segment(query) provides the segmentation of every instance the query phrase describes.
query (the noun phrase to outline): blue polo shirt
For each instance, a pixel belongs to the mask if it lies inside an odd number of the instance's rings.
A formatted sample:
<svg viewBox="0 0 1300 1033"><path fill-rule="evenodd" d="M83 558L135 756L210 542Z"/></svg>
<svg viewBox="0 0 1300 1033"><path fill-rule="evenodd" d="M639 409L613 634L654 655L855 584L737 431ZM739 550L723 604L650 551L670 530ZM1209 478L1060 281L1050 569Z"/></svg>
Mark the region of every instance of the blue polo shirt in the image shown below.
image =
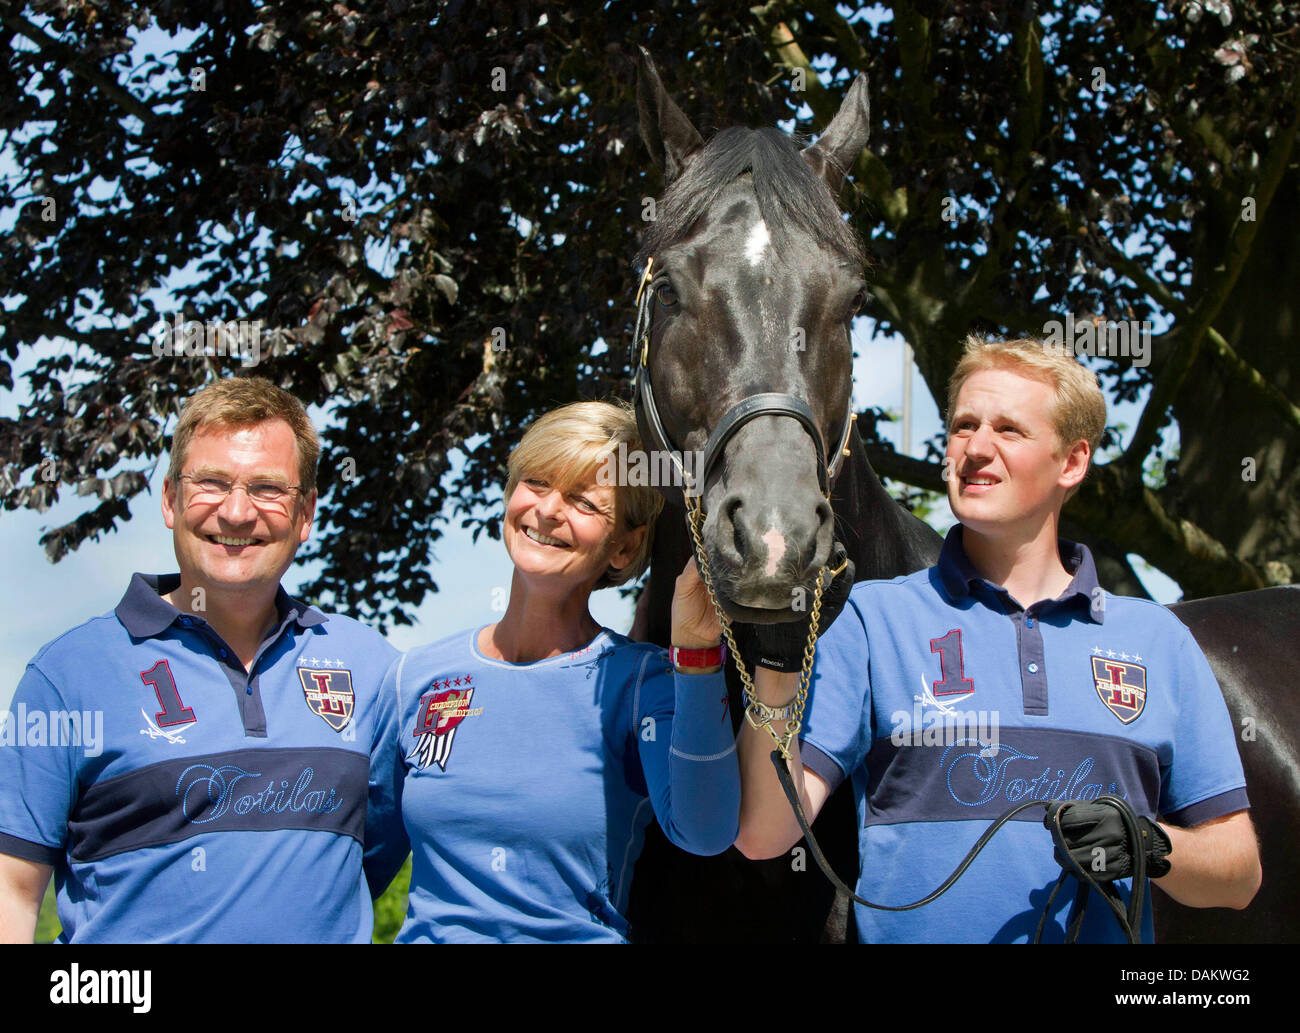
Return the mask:
<svg viewBox="0 0 1300 1033"><path fill-rule="evenodd" d="M856 584L843 613L819 641L802 743L804 765L833 786L851 778L859 825L859 895L880 904L909 904L936 889L994 819L1021 801L1121 796L1141 815L1187 827L1249 807L1232 725L1212 670L1186 627L1166 608L1147 600L1113 595L1101 589L1088 548L1061 540L1061 560L1074 579L1061 596L1022 607L1005 589L982 578L963 551L961 524L949 532L936 567L892 580ZM863 942L1023 942L1031 938L1059 871L1041 808L1033 808L1003 827L961 879L940 900L913 911L895 913L856 908L858 927ZM1080 940L1123 943L1117 923L1103 901L1090 902ZM1043 939L1061 941L1076 886L1071 876L1056 898ZM1153 938L1149 894L1143 920L1143 940Z"/></svg>
<svg viewBox="0 0 1300 1033"><path fill-rule="evenodd" d="M28 665L0 729L0 852L53 866L64 942L368 942L374 920L361 865L371 752L376 748L377 696L385 669L397 654L378 633L343 616L325 615L278 590L275 621L248 671L201 616L182 613L161 597L179 586L179 576L135 575L117 609L74 628L42 648Z"/></svg>
<svg viewBox="0 0 1300 1033"><path fill-rule="evenodd" d="M405 856L408 836L413 855L409 908L397 942L623 942L629 933L625 915L630 884L647 825L656 816L668 837L683 848L703 855L724 852L737 836L740 792L739 770L723 674L675 674L663 649L605 630L580 650L531 663L514 664L488 657L477 648L477 629L408 652L390 670L383 695L390 745L387 764L400 810L389 815L388 868Z"/></svg>

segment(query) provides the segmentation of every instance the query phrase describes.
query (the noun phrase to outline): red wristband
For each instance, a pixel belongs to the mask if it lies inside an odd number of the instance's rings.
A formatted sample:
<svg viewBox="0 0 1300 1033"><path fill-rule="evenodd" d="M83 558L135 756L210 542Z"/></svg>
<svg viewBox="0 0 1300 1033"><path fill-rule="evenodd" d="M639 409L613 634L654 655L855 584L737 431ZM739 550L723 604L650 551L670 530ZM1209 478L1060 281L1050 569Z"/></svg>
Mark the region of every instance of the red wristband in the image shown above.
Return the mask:
<svg viewBox="0 0 1300 1033"><path fill-rule="evenodd" d="M716 646L700 649L681 648L674 646L670 647L670 660L675 667L702 668L722 665L725 660L725 645L720 643Z"/></svg>

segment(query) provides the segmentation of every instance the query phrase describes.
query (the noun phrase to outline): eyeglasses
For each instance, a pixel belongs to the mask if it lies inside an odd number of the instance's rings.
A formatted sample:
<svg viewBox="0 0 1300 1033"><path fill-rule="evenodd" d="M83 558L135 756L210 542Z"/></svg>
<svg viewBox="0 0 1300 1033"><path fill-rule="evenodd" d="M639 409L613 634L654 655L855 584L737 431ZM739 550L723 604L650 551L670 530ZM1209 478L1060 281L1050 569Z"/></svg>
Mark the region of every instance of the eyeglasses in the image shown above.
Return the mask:
<svg viewBox="0 0 1300 1033"><path fill-rule="evenodd" d="M285 485L271 481L256 481L243 485L210 475L180 475L179 479L191 482L191 500L204 503L221 503L237 488L242 488L253 503L271 506L282 505L297 492L301 491L301 485Z"/></svg>

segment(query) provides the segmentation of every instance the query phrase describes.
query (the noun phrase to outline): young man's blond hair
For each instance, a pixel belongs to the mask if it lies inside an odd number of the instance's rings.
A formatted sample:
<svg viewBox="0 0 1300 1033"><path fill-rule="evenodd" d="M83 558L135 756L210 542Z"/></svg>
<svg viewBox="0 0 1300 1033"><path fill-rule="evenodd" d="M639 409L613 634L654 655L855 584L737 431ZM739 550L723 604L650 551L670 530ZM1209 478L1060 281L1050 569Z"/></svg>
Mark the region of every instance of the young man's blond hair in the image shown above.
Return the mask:
<svg viewBox="0 0 1300 1033"><path fill-rule="evenodd" d="M974 373L981 370L1002 369L1049 383L1054 388L1055 398L1049 416L1057 435L1059 456L1077 440L1087 440L1091 455L1095 455L1105 428L1106 403L1096 375L1070 355L1049 347L1037 339L1023 338L1004 341L990 340L971 334L966 338L963 355L949 380L946 419L951 420L959 393L966 380Z"/></svg>

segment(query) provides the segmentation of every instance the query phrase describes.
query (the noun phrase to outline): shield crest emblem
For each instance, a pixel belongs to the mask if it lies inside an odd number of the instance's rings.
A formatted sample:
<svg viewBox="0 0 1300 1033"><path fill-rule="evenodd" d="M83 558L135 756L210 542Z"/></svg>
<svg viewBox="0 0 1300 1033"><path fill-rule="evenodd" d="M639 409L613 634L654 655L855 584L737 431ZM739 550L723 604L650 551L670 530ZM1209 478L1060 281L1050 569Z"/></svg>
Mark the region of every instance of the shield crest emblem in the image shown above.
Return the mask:
<svg viewBox="0 0 1300 1033"><path fill-rule="evenodd" d="M353 713L355 700L350 671L337 669L322 670L299 666L298 670L306 701L310 709L336 731L341 731L348 723Z"/></svg>
<svg viewBox="0 0 1300 1033"><path fill-rule="evenodd" d="M414 754L421 769L432 763L437 763L440 769L445 771L457 728L468 715L474 689L468 687L427 694L422 698L418 707L416 725L413 732L418 742Z"/></svg>
<svg viewBox="0 0 1300 1033"><path fill-rule="evenodd" d="M1091 660L1095 685L1100 698L1110 711L1125 725L1135 720L1143 711L1147 696L1146 668L1136 663L1117 661L1094 655Z"/></svg>

